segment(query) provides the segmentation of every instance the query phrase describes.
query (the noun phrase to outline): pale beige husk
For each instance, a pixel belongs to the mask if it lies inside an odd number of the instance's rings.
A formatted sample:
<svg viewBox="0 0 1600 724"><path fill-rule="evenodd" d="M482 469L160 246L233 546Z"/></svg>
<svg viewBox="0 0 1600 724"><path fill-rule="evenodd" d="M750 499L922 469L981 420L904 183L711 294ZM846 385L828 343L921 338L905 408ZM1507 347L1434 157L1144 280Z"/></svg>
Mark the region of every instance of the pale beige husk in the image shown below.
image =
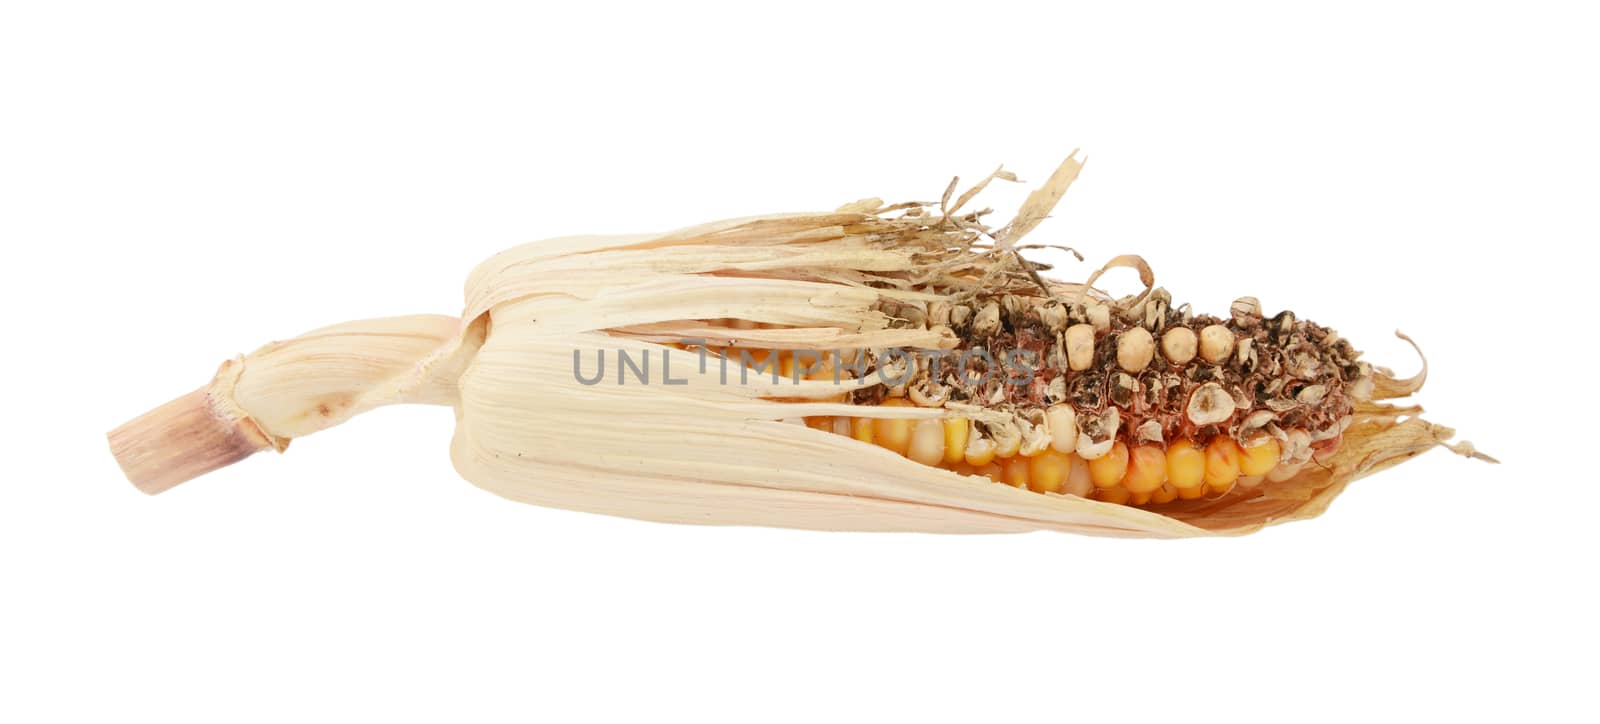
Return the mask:
<svg viewBox="0 0 1600 724"><path fill-rule="evenodd" d="M893 216L873 199L832 211L734 219L661 234L571 237L527 244L491 257L470 274L462 317L424 315L347 323L272 345L232 361L204 391L220 418L254 427L275 447L380 405L411 402L454 406L457 419L451 457L462 477L500 496L537 505L665 522L836 530L989 533L1049 530L1110 536L1173 538L1250 532L1271 524L1319 515L1350 482L1438 446L1452 431L1416 418L1417 409L1365 403L1337 455L1263 497L1168 506L1165 514L1065 495L1041 494L925 466L878 447L797 424L800 417L818 415L937 417L950 413L936 408L863 407L828 401L841 391L832 381L779 382L755 375L741 385L737 366L725 385L717 361L668 342L709 336L708 344L797 349L951 347L949 332L894 328L875 307L882 297L931 298L903 280L965 267L1027 279L1026 270L1007 256L1024 233L1039 225L1081 166L1070 158L1006 227L990 233L949 194L924 218ZM616 350L649 357L649 384L616 380ZM586 376L594 373L597 350L605 350L607 380L587 386L574 375L574 351L581 353ZM1401 381L1380 370L1377 399L1410 394L1421 381ZM695 320L734 319L781 327L743 330ZM1053 293L1102 293L1078 285L1051 283ZM901 288L873 288L887 279Z"/></svg>

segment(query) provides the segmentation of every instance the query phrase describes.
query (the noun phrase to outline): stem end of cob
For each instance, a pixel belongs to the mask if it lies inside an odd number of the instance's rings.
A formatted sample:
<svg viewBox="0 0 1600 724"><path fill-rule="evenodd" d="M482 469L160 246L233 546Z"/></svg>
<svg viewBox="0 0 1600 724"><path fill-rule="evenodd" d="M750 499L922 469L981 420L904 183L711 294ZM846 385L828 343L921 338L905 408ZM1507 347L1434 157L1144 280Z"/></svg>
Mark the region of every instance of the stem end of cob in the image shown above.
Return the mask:
<svg viewBox="0 0 1600 724"><path fill-rule="evenodd" d="M287 441L270 438L248 417L220 403L205 387L164 404L112 430L107 436L113 455L129 480L142 492L153 495L211 471L234 464L265 448L281 449Z"/></svg>

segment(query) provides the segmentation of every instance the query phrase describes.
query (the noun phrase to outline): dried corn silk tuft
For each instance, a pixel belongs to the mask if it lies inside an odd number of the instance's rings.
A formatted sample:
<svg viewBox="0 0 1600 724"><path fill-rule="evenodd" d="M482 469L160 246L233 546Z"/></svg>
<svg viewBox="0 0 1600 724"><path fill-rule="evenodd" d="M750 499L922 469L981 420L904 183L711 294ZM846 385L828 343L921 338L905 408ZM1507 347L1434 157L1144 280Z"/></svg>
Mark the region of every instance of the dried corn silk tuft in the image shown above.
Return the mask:
<svg viewBox="0 0 1600 724"><path fill-rule="evenodd" d="M111 432L112 450L134 484L152 493L389 403L453 405L458 416L451 457L462 477L501 496L541 505L659 521L848 530L1009 532L1045 529L1113 536L1173 537L1248 533L1270 524L1317 516L1350 482L1446 443L1453 431L1417 418L1420 408L1386 403L1419 390L1425 374L1404 380L1368 363L1334 331L1244 296L1220 316L1194 313L1155 285L1151 266L1135 255L1117 256L1079 284L1048 280L1020 241L1046 217L1082 167L1070 157L1003 227L992 228L968 204L991 181L1016 179L1002 169L962 194L953 181L939 202L887 205L871 198L828 212L743 218L652 235L569 237L520 246L490 257L469 276L461 318L427 315L352 322L273 344L225 363L211 383ZM1103 272L1133 268L1144 286L1139 294L1116 299L1094 287ZM1464 442L1450 449L1487 460Z"/></svg>

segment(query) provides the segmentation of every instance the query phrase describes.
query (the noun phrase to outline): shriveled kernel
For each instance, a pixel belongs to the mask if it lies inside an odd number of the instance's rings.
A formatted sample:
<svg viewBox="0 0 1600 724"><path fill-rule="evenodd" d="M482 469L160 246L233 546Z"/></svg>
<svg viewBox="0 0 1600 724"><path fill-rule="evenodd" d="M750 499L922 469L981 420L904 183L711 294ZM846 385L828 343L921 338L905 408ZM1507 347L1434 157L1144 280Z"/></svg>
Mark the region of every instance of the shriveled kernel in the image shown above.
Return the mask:
<svg viewBox="0 0 1600 724"><path fill-rule="evenodd" d="M913 428L907 456L914 461L926 465L935 466L944 460L945 446L945 430L941 420L918 420Z"/></svg>
<svg viewBox="0 0 1600 724"><path fill-rule="evenodd" d="M1126 472L1122 482L1123 486L1136 496L1143 494L1147 496L1159 488L1166 480L1166 455L1162 448L1156 445L1138 445L1130 450Z"/></svg>
<svg viewBox="0 0 1600 724"><path fill-rule="evenodd" d="M1203 484L1206 470L1205 452L1190 439L1180 439L1169 445L1166 451L1167 480L1174 488L1193 488Z"/></svg>
<svg viewBox="0 0 1600 724"><path fill-rule="evenodd" d="M1076 453L1086 460L1094 460L1107 454L1111 449L1120 426L1120 414L1117 407L1111 406L1098 415L1086 414L1078 419L1080 431Z"/></svg>
<svg viewBox="0 0 1600 724"><path fill-rule="evenodd" d="M1196 425L1208 425L1223 422L1232 417L1236 409L1235 400L1219 383L1207 382L1195 389L1188 400L1186 414L1190 421Z"/></svg>
<svg viewBox="0 0 1600 724"><path fill-rule="evenodd" d="M1041 416L1040 424L1036 425L1028 424L1023 424L1023 435L1018 454L1028 457L1032 457L1050 449L1052 440Z"/></svg>
<svg viewBox="0 0 1600 724"><path fill-rule="evenodd" d="M1256 297L1247 296L1236 299L1230 307L1231 314L1235 321L1243 328L1249 329L1261 320L1262 310L1260 302Z"/></svg>
<svg viewBox="0 0 1600 724"><path fill-rule="evenodd" d="M1282 445L1280 463L1287 464L1302 464L1310 460L1312 452L1310 434L1302 429L1290 429L1285 436L1285 440Z"/></svg>
<svg viewBox="0 0 1600 724"><path fill-rule="evenodd" d="M1164 444L1164 432L1162 426L1161 421L1154 419L1150 419L1140 424L1136 429L1134 438L1137 442L1145 443Z"/></svg>
<svg viewBox="0 0 1600 724"><path fill-rule="evenodd" d="M1085 306L1085 314L1090 324L1097 330L1103 332L1109 330L1111 325L1111 310L1108 305L1097 302L1091 302Z"/></svg>
<svg viewBox="0 0 1600 724"><path fill-rule="evenodd" d="M1202 329L1200 333L1198 351L1201 358L1212 364L1220 364L1227 360L1232 353L1235 340L1234 333L1225 326L1218 324L1213 324Z"/></svg>
<svg viewBox="0 0 1600 724"><path fill-rule="evenodd" d="M1124 370L1130 373L1141 373L1152 361L1155 349L1155 342L1150 332L1142 327L1131 327L1119 336L1117 342L1117 355L1118 365Z"/></svg>
<svg viewBox="0 0 1600 724"><path fill-rule="evenodd" d="M1039 311L1040 320L1053 332L1061 332L1067 324L1069 314L1066 306L1058 302L1052 302L1043 306Z"/></svg>
<svg viewBox="0 0 1600 724"><path fill-rule="evenodd" d="M980 467L990 464L996 457L996 447L993 440L979 435L970 436L964 452L964 459L966 463L975 467Z"/></svg>
<svg viewBox="0 0 1600 724"><path fill-rule="evenodd" d="M1207 444L1205 452L1205 471L1204 480L1208 485L1229 487L1239 478L1241 450L1234 440L1225 436L1217 436Z"/></svg>
<svg viewBox="0 0 1600 724"><path fill-rule="evenodd" d="M1305 463L1295 463L1291 464L1281 464L1275 467L1264 476L1266 480L1274 483L1287 481L1295 476L1305 467Z"/></svg>
<svg viewBox="0 0 1600 724"><path fill-rule="evenodd" d="M1006 484L1021 488L1027 486L1029 473L1029 459L1017 456L1001 460L1002 480Z"/></svg>
<svg viewBox="0 0 1600 724"><path fill-rule="evenodd" d="M1051 448L1062 453L1073 453L1076 449L1078 437L1078 431L1075 411L1069 405L1055 405L1046 412L1046 424L1049 431Z"/></svg>
<svg viewBox="0 0 1600 724"><path fill-rule="evenodd" d="M873 442L880 446L904 455L908 450L911 438L913 420L901 418L875 418L873 424ZM882 407L909 407L913 404L899 397L883 401Z"/></svg>
<svg viewBox="0 0 1600 724"><path fill-rule="evenodd" d="M1312 458L1315 462L1324 463L1338 452L1342 445L1342 436L1319 444L1315 449Z"/></svg>
<svg viewBox="0 0 1600 724"><path fill-rule="evenodd" d="M1162 504L1171 502L1177 498L1177 490L1170 482L1162 485L1157 491L1150 494L1150 504Z"/></svg>
<svg viewBox="0 0 1600 724"><path fill-rule="evenodd" d="M1126 473L1128 467L1129 451L1125 443L1118 439L1106 454L1089 461L1089 468L1093 482L1097 488L1110 488L1119 485Z"/></svg>
<svg viewBox="0 0 1600 724"><path fill-rule="evenodd" d="M1107 488L1096 488L1092 495L1094 499L1110 503L1121 504L1127 504L1131 498L1131 494L1127 489L1120 486L1114 486Z"/></svg>
<svg viewBox="0 0 1600 724"><path fill-rule="evenodd" d="M990 301L978 310L972 324L972 333L981 338L989 337L1000 329L1000 316L1001 312L999 304L994 301Z"/></svg>
<svg viewBox="0 0 1600 724"><path fill-rule="evenodd" d="M1028 459L1029 468L1028 487L1037 492L1051 492L1058 493L1064 490L1071 463L1070 456L1048 448L1038 455Z"/></svg>
<svg viewBox="0 0 1600 724"><path fill-rule="evenodd" d="M920 407L939 407L949 400L950 390L946 386L933 383L927 380L907 384L907 397L915 404Z"/></svg>
<svg viewBox="0 0 1600 724"><path fill-rule="evenodd" d="M971 426L970 421L964 418L952 418L943 420L944 444L944 462L953 464L964 462Z"/></svg>
<svg viewBox="0 0 1600 724"><path fill-rule="evenodd" d="M1063 492L1081 497L1087 497L1093 491L1094 487L1089 469L1088 462L1080 457L1073 455L1070 459L1070 465L1066 484Z"/></svg>
<svg viewBox="0 0 1600 724"><path fill-rule="evenodd" d="M1066 349L1069 369L1076 371L1087 370L1093 364L1094 358L1095 328L1088 324L1077 324L1069 327L1065 332L1063 345Z"/></svg>
<svg viewBox="0 0 1600 724"><path fill-rule="evenodd" d="M1188 363L1196 354L1198 342L1195 332L1187 327L1178 326L1170 329L1163 334L1161 342L1161 350L1165 358L1171 363L1180 365Z"/></svg>
<svg viewBox="0 0 1600 724"><path fill-rule="evenodd" d="M1003 458L1011 457L1017 455L1020 451L1022 440L1022 433L1014 424L1006 423L1007 424L996 425L991 428L995 442L996 455Z"/></svg>
<svg viewBox="0 0 1600 724"><path fill-rule="evenodd" d="M1243 447L1240 459L1240 471L1243 476L1255 476L1264 475L1280 462L1281 448L1278 442L1271 438L1265 438L1257 443Z"/></svg>
<svg viewBox="0 0 1600 724"><path fill-rule="evenodd" d="M1254 346L1254 339L1246 337L1238 341L1235 356L1236 363L1243 369L1252 370L1256 368L1259 358Z"/></svg>

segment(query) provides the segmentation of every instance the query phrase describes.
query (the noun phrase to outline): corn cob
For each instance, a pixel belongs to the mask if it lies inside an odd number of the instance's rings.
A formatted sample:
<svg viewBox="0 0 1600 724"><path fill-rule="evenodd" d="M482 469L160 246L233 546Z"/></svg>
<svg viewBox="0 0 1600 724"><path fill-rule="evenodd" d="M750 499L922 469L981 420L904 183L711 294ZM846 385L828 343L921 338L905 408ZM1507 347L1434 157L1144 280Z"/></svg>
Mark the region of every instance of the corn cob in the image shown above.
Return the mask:
<svg viewBox="0 0 1600 724"><path fill-rule="evenodd" d="M1384 403L1420 390L1427 370L1407 380L1367 363L1333 330L1241 297L1224 316L1197 315L1155 285L1151 269L1139 256L1117 256L1080 284L1046 280L1018 242L1044 219L1082 168L1069 157L1004 227L987 226L984 211L962 211L989 182L1016 179L1001 169L957 197L953 180L938 203L893 204L869 198L834 211L728 220L663 234L565 238L517 247L488 259L470 275L462 317L426 315L347 323L274 344L225 363L212 382L109 433L113 452L134 484L152 493L389 403L453 405L458 421L451 457L462 477L504 497L542 505L669 522L765 525L821 529L1004 532L1047 529L1116 536L1178 537L1251 532L1272 523L1316 516L1353 480L1441 445L1486 460L1467 443L1446 445L1453 431L1417 418L1421 408ZM1117 299L1094 287L1102 273L1121 267L1137 270L1144 288Z"/></svg>

